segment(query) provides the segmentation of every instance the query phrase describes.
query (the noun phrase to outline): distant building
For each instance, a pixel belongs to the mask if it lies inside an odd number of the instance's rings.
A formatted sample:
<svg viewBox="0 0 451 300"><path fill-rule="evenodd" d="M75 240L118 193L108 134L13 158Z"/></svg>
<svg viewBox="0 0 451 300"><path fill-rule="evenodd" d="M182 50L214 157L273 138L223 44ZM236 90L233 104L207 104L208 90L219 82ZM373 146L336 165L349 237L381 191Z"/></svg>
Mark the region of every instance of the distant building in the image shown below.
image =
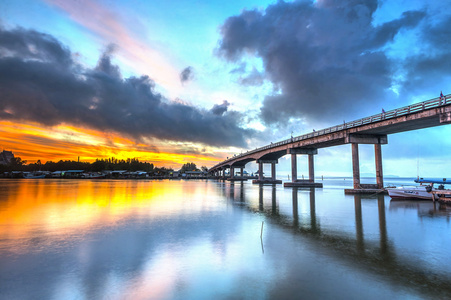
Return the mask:
<svg viewBox="0 0 451 300"><path fill-rule="evenodd" d="M187 171L185 173L187 178L188 177L192 178L196 177L200 177L204 176L204 173L201 171Z"/></svg>
<svg viewBox="0 0 451 300"><path fill-rule="evenodd" d="M14 159L14 154L10 151L2 150L4 151L0 152L0 164L5 165L9 164L12 159Z"/></svg>

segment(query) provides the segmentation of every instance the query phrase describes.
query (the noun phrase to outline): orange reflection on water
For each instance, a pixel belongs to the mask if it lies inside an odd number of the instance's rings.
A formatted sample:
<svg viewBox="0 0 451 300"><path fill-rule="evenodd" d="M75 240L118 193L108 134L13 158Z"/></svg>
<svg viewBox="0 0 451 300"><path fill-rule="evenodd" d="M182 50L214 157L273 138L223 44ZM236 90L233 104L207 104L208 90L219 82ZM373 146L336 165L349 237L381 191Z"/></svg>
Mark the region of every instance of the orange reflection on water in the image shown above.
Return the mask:
<svg viewBox="0 0 451 300"><path fill-rule="evenodd" d="M21 252L21 247L33 239L37 232L41 235L48 237L47 243L64 240L69 237L80 236L101 227L114 226L129 218L140 219L144 218L151 219L161 218L184 210L184 206L189 206L193 210L189 199L201 192L194 185L192 189L187 186L168 181L128 180L59 180L55 179L29 180L25 179L19 180L2 179L0 183L1 190L0 199L0 239L6 240L7 250L14 252ZM208 207L199 207L199 209L208 209Z"/></svg>

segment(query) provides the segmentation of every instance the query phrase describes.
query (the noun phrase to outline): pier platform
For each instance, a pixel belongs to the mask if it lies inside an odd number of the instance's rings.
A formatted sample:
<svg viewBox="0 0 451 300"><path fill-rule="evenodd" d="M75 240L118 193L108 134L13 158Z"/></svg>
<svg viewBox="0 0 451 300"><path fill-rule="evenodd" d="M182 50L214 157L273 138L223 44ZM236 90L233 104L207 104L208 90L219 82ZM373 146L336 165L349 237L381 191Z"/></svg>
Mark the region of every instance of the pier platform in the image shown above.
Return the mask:
<svg viewBox="0 0 451 300"><path fill-rule="evenodd" d="M354 195L359 194L388 194L388 192L384 189L377 189L364 188L360 189L345 189L344 192L346 194Z"/></svg>
<svg viewBox="0 0 451 300"><path fill-rule="evenodd" d="M324 184L315 182L311 182L308 180L297 180L294 182L286 182L284 183L284 187L307 187L322 188Z"/></svg>
<svg viewBox="0 0 451 300"><path fill-rule="evenodd" d="M270 179L264 179L260 180L258 179L252 180L252 183L255 184L281 184L282 182L282 180L273 180L269 178Z"/></svg>
<svg viewBox="0 0 451 300"><path fill-rule="evenodd" d="M451 190L436 190L431 193L438 196L438 200L437 201L441 204L451 205Z"/></svg>
<svg viewBox="0 0 451 300"><path fill-rule="evenodd" d="M249 179L247 178L233 177L235 178L227 178L227 181L235 182L236 181L246 181Z"/></svg>

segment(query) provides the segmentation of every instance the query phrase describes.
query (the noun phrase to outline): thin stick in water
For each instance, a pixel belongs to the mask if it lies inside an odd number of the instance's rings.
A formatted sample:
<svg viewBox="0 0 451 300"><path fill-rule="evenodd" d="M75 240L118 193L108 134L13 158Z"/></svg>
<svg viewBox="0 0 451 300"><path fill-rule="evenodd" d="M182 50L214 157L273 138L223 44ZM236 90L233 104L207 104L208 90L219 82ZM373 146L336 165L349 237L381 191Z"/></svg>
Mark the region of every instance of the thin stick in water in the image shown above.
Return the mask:
<svg viewBox="0 0 451 300"><path fill-rule="evenodd" d="M263 229L264 221L262 221L261 232L261 239L262 237Z"/></svg>

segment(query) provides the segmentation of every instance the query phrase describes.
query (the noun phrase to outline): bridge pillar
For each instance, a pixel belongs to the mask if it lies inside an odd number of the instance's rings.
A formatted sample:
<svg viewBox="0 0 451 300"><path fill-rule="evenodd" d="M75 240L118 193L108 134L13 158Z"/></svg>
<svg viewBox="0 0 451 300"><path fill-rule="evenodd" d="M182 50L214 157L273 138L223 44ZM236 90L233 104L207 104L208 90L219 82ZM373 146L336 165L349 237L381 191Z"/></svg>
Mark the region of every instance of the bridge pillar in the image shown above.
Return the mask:
<svg viewBox="0 0 451 300"><path fill-rule="evenodd" d="M230 177L226 180L231 181L247 181L247 178L245 178L242 176L244 168L244 166L231 166L231 172ZM239 168L241 173L241 176L236 176L235 171L238 167Z"/></svg>
<svg viewBox="0 0 451 300"><path fill-rule="evenodd" d="M258 180L263 180L263 164L262 162L258 162L259 167Z"/></svg>
<svg viewBox="0 0 451 300"><path fill-rule="evenodd" d="M374 145L375 149L375 156L376 172L376 176L377 188L379 189L383 189L384 186L383 181L383 176L382 161L382 157L381 144L376 144Z"/></svg>
<svg viewBox="0 0 451 300"><path fill-rule="evenodd" d="M276 179L276 169L275 165L277 162L277 160L257 160L257 162L259 166L259 175L257 180L253 180L252 182L254 183L263 184L273 184L282 183L282 181ZM271 163L271 178L264 178L263 175L263 164L265 163Z"/></svg>
<svg viewBox="0 0 451 300"><path fill-rule="evenodd" d="M359 163L359 159L358 144L356 143L352 143L352 154L353 174L353 188L356 189L360 189L360 176Z"/></svg>
<svg viewBox="0 0 451 300"><path fill-rule="evenodd" d="M383 191L383 178L382 161L382 157L381 144L387 144L388 140L386 135L362 135L354 134L346 137L344 142L351 143L352 149L353 178L353 189L345 189L345 194L379 193ZM376 184L361 184L360 181L359 158L358 144L374 144L375 154Z"/></svg>
<svg viewBox="0 0 451 300"><path fill-rule="evenodd" d="M323 187L322 183L314 183L314 155L318 153L316 148L291 148L287 150L287 154L291 154L292 182L284 182L284 187ZM309 180L297 180L297 154L308 154L309 176Z"/></svg>
<svg viewBox="0 0 451 300"><path fill-rule="evenodd" d="M276 179L276 169L275 162L272 162L271 165L271 178L274 182Z"/></svg>
<svg viewBox="0 0 451 300"><path fill-rule="evenodd" d="M314 182L314 158L313 154L308 154L308 158L309 172L309 182Z"/></svg>
<svg viewBox="0 0 451 300"><path fill-rule="evenodd" d="M240 172L242 179L244 177L244 173L243 175L244 171L244 167L242 167L240 168Z"/></svg>
<svg viewBox="0 0 451 300"><path fill-rule="evenodd" d="M294 153L292 153L291 156L291 166L292 178L292 182L296 182L297 180L297 155Z"/></svg>

